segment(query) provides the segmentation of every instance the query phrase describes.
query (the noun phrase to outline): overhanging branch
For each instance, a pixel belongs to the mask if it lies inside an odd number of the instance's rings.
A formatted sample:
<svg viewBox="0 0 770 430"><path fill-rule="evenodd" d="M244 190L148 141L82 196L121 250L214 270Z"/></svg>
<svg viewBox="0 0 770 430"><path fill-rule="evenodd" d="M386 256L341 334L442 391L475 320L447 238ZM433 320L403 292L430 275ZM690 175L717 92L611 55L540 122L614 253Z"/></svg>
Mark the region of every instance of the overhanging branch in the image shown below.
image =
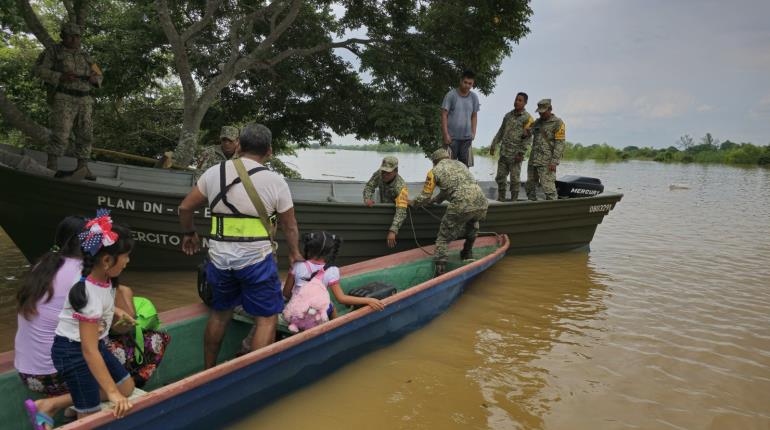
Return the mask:
<svg viewBox="0 0 770 430"><path fill-rule="evenodd" d="M54 46L55 42L40 21L30 4L28 0L16 0L17 7L23 18L28 28L45 48L50 48Z"/></svg>

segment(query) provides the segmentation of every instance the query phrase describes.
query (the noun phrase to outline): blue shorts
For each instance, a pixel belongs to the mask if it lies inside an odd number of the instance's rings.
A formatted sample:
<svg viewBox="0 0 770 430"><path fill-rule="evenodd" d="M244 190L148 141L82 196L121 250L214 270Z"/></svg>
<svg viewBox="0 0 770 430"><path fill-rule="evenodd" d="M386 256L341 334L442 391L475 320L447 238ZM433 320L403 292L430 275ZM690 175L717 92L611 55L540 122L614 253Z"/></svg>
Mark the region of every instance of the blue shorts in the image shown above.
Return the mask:
<svg viewBox="0 0 770 430"><path fill-rule="evenodd" d="M266 317L282 313L284 306L280 281L276 264L271 253L262 262L236 270L216 268L211 262L207 266L207 281L212 288L213 296L211 308L217 311L230 310L241 304L245 311L252 315Z"/></svg>
<svg viewBox="0 0 770 430"><path fill-rule="evenodd" d="M66 383L73 400L75 410L80 413L89 413L98 412L101 408L100 387L97 381L90 371L82 352L81 343L61 336L55 335L51 353L52 361L59 375L61 375ZM113 380L118 386L130 377L129 373L112 353L107 350L103 340L99 340L99 351Z"/></svg>

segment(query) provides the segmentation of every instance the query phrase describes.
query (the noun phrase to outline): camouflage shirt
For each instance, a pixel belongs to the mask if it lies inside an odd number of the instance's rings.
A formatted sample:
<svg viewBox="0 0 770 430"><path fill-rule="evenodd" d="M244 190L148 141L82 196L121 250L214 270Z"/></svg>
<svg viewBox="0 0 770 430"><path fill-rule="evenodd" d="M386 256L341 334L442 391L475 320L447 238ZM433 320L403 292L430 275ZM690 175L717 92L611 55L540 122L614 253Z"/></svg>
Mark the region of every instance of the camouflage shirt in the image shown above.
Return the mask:
<svg viewBox="0 0 770 430"><path fill-rule="evenodd" d="M415 204L419 206L431 203L439 203L449 199L448 213L465 213L488 208L488 201L472 174L464 164L456 160L442 159L428 173L422 192L415 200ZM437 185L440 189L440 193L435 197L431 197Z"/></svg>
<svg viewBox="0 0 770 430"><path fill-rule="evenodd" d="M386 183L382 178L381 170L377 170L366 184L363 191L363 197L364 201L373 200L374 191L379 187L380 193L380 202L395 202L396 210L389 230L397 234L407 215L408 198L408 188L406 183L400 175L397 175L390 183Z"/></svg>
<svg viewBox="0 0 770 430"><path fill-rule="evenodd" d="M59 89L70 90L88 93L94 86L87 80L92 74L97 76L97 87L101 86L103 78L102 73L98 66L93 62L88 54L81 49L69 49L60 44L57 44L46 50L38 57L34 69L36 74L51 87ZM74 73L78 78L71 82L60 82L60 78L65 73Z"/></svg>
<svg viewBox="0 0 770 430"><path fill-rule="evenodd" d="M564 122L553 114L548 120L537 119L532 126L533 142L532 150L529 163L535 166L546 166L550 164L558 165L563 155L565 147L565 136L566 132Z"/></svg>
<svg viewBox="0 0 770 430"><path fill-rule="evenodd" d="M230 159L222 152L221 145L217 144L205 148L198 157L198 170L201 174L211 167L225 161L238 158L238 154L234 154Z"/></svg>
<svg viewBox="0 0 770 430"><path fill-rule="evenodd" d="M525 131L531 127L534 122L534 118L524 110L519 113L511 111L506 114L500 127L492 142L492 146L496 146L500 143L500 157L512 157L518 154L523 156L526 152L532 140L531 135L528 137L524 137Z"/></svg>

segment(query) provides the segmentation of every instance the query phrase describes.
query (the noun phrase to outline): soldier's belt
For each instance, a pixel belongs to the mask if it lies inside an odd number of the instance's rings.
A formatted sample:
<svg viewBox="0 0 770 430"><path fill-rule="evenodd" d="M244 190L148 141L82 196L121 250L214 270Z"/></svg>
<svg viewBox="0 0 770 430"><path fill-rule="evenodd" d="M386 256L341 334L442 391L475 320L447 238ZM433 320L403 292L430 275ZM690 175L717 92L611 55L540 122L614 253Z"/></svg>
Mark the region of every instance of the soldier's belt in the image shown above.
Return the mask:
<svg viewBox="0 0 770 430"><path fill-rule="evenodd" d="M267 230L259 218L244 216L220 215L212 214L211 221L211 238L218 241L241 242L248 242L269 240L269 235Z"/></svg>
<svg viewBox="0 0 770 430"><path fill-rule="evenodd" d="M56 92L76 97L86 97L90 95L90 91L83 91L71 89L62 88L58 88L57 87Z"/></svg>

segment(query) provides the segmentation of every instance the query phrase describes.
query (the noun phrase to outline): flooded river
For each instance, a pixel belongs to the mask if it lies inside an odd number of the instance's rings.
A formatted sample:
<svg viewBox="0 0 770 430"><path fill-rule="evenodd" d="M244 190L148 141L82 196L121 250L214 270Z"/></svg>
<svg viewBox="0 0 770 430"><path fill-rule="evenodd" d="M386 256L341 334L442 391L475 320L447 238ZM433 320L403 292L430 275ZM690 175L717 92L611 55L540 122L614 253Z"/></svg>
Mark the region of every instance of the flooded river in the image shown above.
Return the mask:
<svg viewBox="0 0 770 430"><path fill-rule="evenodd" d="M566 162L558 173L600 177L608 188L626 195L598 228L590 252L508 257L478 278L448 312L420 330L387 347L368 354L315 383L282 398L233 425L232 429L280 428L455 429L770 429L770 170L698 165L667 165L648 162L615 163ZM284 159L298 166L306 178L329 179L331 174L366 179L376 167L382 153L314 150ZM192 273L128 273L125 281L166 309L197 301ZM11 349L14 330L13 291L27 263L0 232L0 347ZM430 164L419 154L399 154L402 175L408 180L421 180ZM478 178L492 179L493 161L477 156L474 172ZM670 184L685 184L690 188L671 190Z"/></svg>

